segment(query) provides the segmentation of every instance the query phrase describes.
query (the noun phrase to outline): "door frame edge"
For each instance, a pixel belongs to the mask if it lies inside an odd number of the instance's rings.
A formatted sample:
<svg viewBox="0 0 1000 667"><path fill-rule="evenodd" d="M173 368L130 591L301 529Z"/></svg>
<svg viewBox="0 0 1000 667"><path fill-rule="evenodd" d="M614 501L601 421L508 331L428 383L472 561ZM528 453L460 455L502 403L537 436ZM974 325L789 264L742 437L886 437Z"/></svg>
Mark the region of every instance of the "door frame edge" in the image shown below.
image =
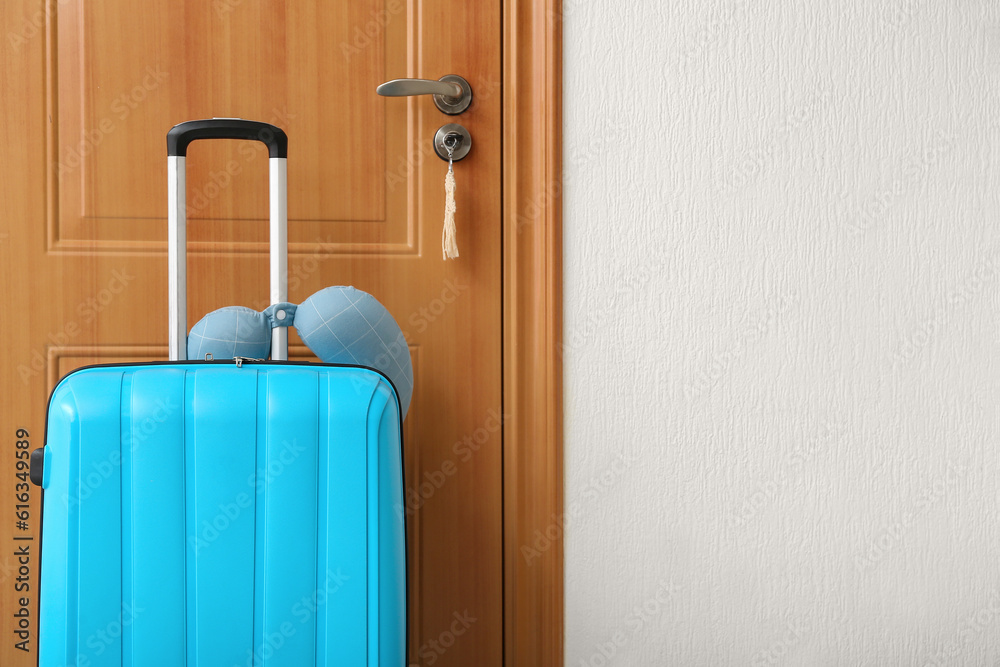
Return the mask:
<svg viewBox="0 0 1000 667"><path fill-rule="evenodd" d="M506 667L560 667L564 664L563 531L566 517L563 510L562 259L562 0L503 0L503 386L504 428L503 435L504 663Z"/></svg>

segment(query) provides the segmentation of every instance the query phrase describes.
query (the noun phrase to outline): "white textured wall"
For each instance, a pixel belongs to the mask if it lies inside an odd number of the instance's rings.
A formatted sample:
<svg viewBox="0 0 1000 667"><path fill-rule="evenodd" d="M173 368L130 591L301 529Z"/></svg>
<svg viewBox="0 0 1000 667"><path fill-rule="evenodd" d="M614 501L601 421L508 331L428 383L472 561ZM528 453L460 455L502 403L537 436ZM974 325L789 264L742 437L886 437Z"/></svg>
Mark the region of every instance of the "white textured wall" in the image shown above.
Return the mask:
<svg viewBox="0 0 1000 667"><path fill-rule="evenodd" d="M983 0L725 0L718 2L565 0L565 211L566 587L567 666L754 665L1000 665L1000 302L1000 2Z"/></svg>

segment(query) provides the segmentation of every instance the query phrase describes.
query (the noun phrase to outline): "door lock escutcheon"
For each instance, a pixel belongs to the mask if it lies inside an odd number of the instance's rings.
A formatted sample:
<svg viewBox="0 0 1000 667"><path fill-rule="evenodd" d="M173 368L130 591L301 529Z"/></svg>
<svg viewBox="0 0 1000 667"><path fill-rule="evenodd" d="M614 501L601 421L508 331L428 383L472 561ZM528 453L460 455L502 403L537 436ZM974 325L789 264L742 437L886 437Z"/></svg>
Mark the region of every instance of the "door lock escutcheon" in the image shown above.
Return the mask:
<svg viewBox="0 0 1000 667"><path fill-rule="evenodd" d="M379 95L395 97L404 96L423 95L427 94L432 95L436 106L444 113L450 115L457 115L468 109L471 104L473 94L470 84L463 77L456 75L447 75L438 80L416 79L397 79L379 85L376 90Z"/></svg>
<svg viewBox="0 0 1000 667"><path fill-rule="evenodd" d="M458 124L450 123L440 127L435 134L433 141L434 151L444 161L449 161L449 150L451 150L451 160L460 161L468 155L471 149L472 143L471 135L465 127Z"/></svg>

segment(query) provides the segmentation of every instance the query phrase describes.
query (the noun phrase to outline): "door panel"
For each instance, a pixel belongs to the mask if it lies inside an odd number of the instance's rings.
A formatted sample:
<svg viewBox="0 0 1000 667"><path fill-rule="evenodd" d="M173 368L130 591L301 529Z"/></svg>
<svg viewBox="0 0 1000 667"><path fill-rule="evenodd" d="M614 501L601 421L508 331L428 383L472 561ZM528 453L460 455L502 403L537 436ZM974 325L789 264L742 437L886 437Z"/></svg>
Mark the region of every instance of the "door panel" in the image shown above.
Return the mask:
<svg viewBox="0 0 1000 667"><path fill-rule="evenodd" d="M500 3L451 0L211 0L151 0L138 5L120 0L16 0L0 7L8 42L0 72L4 89L0 232L3 394L0 413L11 453L16 428L28 429L33 447L42 445L47 394L60 376L83 364L166 358L166 130L193 117L234 116L274 122L289 135L289 295L297 303L325 285L353 284L382 300L407 334L415 370L414 399L404 427L409 536L411 664L500 665L502 655L501 522ZM190 325L210 310L228 305L267 306L267 162L264 148L251 142L193 143L188 161ZM429 141L440 124L462 122L474 136L473 152L456 167L460 259L444 262L440 253L445 164L434 155ZM404 76L435 78L452 73L466 77L475 91L472 109L457 117L443 115L428 97L386 100L373 93L379 82ZM3 610L16 609L14 538L38 536L39 494L33 488L31 518L24 532L13 523L16 466L13 452L0 465L6 519L0 525ZM34 665L37 608L29 590L30 652L0 643L0 665ZM312 356L292 333L290 358Z"/></svg>

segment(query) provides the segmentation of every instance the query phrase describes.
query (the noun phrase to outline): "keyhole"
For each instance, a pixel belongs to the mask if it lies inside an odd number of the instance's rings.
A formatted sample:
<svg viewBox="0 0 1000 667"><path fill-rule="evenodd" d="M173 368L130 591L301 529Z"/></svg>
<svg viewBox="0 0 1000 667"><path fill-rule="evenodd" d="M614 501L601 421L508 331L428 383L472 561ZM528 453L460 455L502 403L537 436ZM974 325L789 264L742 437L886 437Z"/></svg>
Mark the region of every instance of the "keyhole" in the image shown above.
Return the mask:
<svg viewBox="0 0 1000 667"><path fill-rule="evenodd" d="M466 157L469 153L473 145L472 137L463 126L456 124L446 124L438 129L432 141L433 148L437 155L446 162L450 160L457 162Z"/></svg>

